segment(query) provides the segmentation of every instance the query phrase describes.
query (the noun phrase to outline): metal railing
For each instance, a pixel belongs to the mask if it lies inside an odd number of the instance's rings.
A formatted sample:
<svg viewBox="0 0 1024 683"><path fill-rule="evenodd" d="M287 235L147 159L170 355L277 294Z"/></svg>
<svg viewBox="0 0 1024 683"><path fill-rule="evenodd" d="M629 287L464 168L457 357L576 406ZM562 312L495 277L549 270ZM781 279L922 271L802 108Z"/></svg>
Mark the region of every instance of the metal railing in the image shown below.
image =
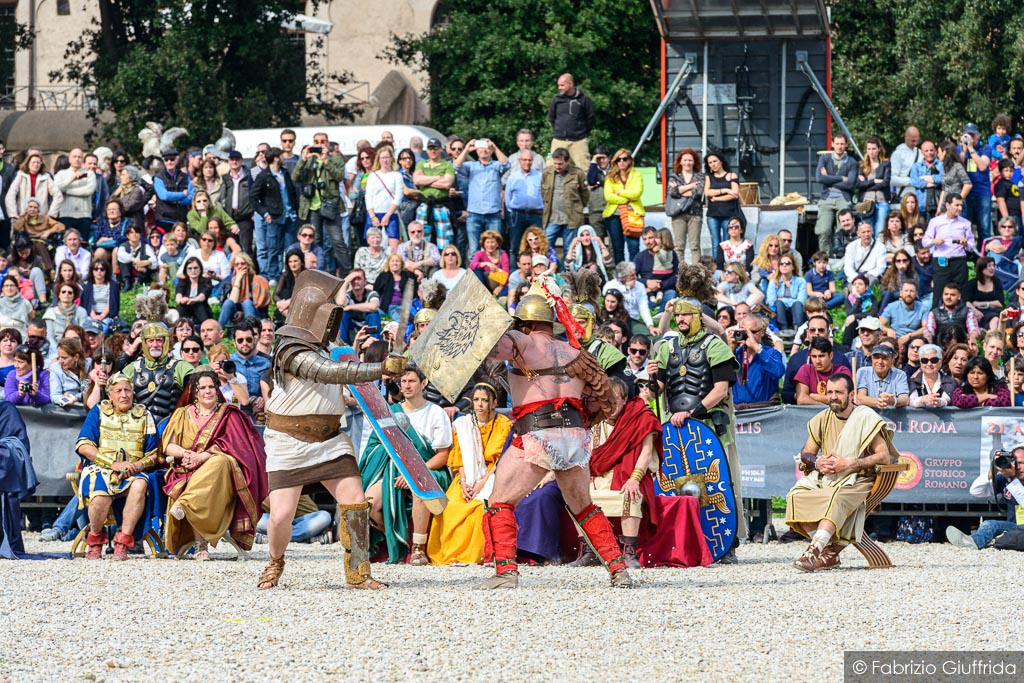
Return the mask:
<svg viewBox="0 0 1024 683"><path fill-rule="evenodd" d="M25 86L4 88L0 93L0 110L15 111L36 110L61 111L85 110L95 106L95 93L84 90L77 86L39 86L34 89L34 103L30 98L29 88Z"/></svg>

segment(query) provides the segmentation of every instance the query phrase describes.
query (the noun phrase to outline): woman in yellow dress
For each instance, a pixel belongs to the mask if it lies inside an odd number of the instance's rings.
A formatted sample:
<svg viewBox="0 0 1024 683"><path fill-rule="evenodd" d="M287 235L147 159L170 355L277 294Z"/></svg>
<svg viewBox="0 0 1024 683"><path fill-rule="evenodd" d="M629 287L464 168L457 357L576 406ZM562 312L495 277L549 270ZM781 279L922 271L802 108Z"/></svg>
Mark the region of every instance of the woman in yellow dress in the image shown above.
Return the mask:
<svg viewBox="0 0 1024 683"><path fill-rule="evenodd" d="M207 542L216 546L228 531L231 543L245 552L251 549L264 498L268 495L266 459L263 443L248 417L241 410L226 402L220 390L220 380L214 371L208 369L191 373L186 397L170 417L161 439L163 453L168 465L164 490L170 500L165 527L165 546L172 554L192 543L197 561L209 559Z"/></svg>
<svg viewBox="0 0 1024 683"><path fill-rule="evenodd" d="M472 397L473 413L459 417L453 424L453 444L447 461L454 477L447 491L448 503L442 515L434 516L428 541L428 555L432 564L441 565L460 563L479 564L484 561L485 541L482 529L482 518L484 503L492 485L494 466L505 445L513 425L510 419L497 413L497 392L490 384L480 383L475 385Z"/></svg>

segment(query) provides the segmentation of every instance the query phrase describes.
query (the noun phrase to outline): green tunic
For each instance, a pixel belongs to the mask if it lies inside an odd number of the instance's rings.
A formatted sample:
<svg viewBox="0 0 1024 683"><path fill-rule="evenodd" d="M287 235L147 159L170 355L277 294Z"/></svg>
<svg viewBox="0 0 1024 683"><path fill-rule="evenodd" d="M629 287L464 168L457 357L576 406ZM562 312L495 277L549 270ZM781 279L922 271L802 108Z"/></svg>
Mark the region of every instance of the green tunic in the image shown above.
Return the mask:
<svg viewBox="0 0 1024 683"><path fill-rule="evenodd" d="M385 529L383 533L371 528L371 556L375 554L382 540L386 542L389 564L402 563L409 549L410 528L409 524L412 508L412 496L409 490L397 490L393 484L399 475L398 469L374 432L370 435L365 449L359 461L359 466L363 490L382 480L382 507ZM435 454L434 448L409 425L404 431L410 438L425 462L430 460ZM448 467L429 471L443 491L447 489L453 478ZM392 413L404 412L399 404L390 405Z"/></svg>

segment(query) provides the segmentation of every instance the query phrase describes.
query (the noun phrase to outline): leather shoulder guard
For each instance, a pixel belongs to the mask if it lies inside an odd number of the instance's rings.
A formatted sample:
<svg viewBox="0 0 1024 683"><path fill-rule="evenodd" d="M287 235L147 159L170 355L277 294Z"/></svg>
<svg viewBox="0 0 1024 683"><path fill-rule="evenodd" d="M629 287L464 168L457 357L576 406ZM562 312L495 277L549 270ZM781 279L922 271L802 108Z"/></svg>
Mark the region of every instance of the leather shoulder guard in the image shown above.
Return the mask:
<svg viewBox="0 0 1024 683"><path fill-rule="evenodd" d="M582 398L588 412L588 426L601 422L613 412L612 391L607 375L594 357L589 351L581 349L579 355L572 361L565 366L565 372L570 378L582 380L586 384Z"/></svg>

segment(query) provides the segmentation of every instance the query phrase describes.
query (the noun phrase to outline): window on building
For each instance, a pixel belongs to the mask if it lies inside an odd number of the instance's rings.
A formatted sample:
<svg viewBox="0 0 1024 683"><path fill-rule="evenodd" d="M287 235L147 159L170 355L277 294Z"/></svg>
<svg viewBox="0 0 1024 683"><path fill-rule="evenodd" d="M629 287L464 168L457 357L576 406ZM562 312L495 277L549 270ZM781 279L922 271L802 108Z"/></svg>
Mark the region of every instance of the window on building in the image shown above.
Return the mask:
<svg viewBox="0 0 1024 683"><path fill-rule="evenodd" d="M56 4L57 12L59 16L70 16L70 0L57 0Z"/></svg>

